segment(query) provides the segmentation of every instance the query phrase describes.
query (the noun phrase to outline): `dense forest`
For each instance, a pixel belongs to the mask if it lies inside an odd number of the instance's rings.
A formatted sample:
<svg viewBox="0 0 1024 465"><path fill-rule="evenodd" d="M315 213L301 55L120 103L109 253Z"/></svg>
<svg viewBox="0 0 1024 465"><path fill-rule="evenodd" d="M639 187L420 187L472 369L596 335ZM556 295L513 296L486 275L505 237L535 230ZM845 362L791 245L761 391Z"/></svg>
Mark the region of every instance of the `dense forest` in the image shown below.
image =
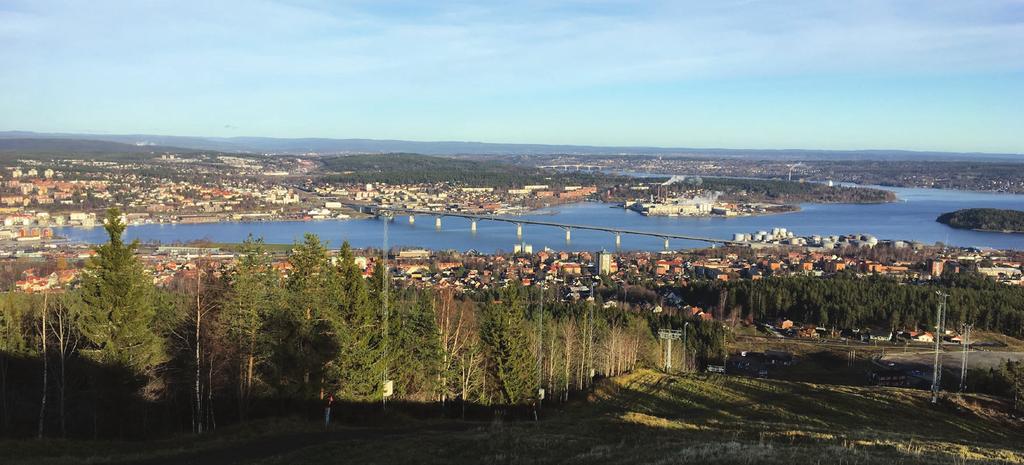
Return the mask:
<svg viewBox="0 0 1024 465"><path fill-rule="evenodd" d="M871 188L836 186L830 187L824 184L779 180L688 176L684 181L657 188L657 195L667 197L682 195L690 195L699 190L721 192L720 200L744 203L766 203L781 204L814 203L877 203L895 201L895 194L889 191ZM607 200L620 201L634 199L638 194L630 189L631 185L619 185L611 190ZM648 178L649 182L662 183L670 178Z"/></svg>
<svg viewBox="0 0 1024 465"><path fill-rule="evenodd" d="M970 208L944 213L938 217L936 221L957 229L971 229L988 231L1024 233L1024 211L988 208Z"/></svg>
<svg viewBox="0 0 1024 465"><path fill-rule="evenodd" d="M590 387L595 377L611 376L658 362L656 330L673 321L623 310L600 301L555 302L560 289L513 285L462 296L449 289L422 290L394 285L380 266L366 279L347 244L332 252L313 234L293 246L284 275L274 266L261 240L249 238L235 266L204 260L166 287L156 287L135 255L137 243L124 243L119 213L111 211L105 225L110 239L88 263L79 287L62 293L0 294L0 431L11 436L140 437L182 431L201 432L252 418L281 415L316 416L329 396L339 401L338 416L367 415L382 407L386 383L394 388L387 405L446 415L486 414L512 406L536 410L541 403L564 402ZM725 336L720 324L698 323L689 327L689 364L699 366L723 355Z"/></svg>
<svg viewBox="0 0 1024 465"><path fill-rule="evenodd" d="M556 173L536 168L513 165L499 162L490 162L403 153L388 154L356 155L325 158L323 162L325 169L337 173L325 177L326 181L366 183L379 182L394 184L429 183L446 183L450 182L471 186L498 187L514 187L526 184L581 185L608 184L624 178L599 173L577 172Z"/></svg>
<svg viewBox="0 0 1024 465"><path fill-rule="evenodd" d="M895 200L895 194L889 191L862 187L828 186L824 184L775 180L726 178L706 178L701 178L703 188L724 193L721 199L742 202L801 203L805 202L828 203L871 203L890 202Z"/></svg>
<svg viewBox="0 0 1024 465"><path fill-rule="evenodd" d="M677 289L685 299L719 311L726 318L766 321L782 318L829 327L850 328L877 327L895 329L934 328L935 314L940 298L936 291L949 293L946 327L956 328L962 323L974 324L978 328L1000 332L1015 337L1024 337L1024 287L1003 285L981 275L969 274L948 274L940 285L920 285L903 283L883 277L858 278L846 273L829 278L805 277L785 277L733 282L695 281Z"/></svg>

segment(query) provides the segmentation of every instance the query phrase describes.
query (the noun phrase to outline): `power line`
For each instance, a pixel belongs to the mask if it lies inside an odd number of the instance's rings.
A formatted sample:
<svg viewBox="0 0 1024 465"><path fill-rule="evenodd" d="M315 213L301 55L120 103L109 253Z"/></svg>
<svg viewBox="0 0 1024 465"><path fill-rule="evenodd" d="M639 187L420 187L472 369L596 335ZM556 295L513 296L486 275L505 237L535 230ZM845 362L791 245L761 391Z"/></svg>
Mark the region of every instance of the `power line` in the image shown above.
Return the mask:
<svg viewBox="0 0 1024 465"><path fill-rule="evenodd" d="M543 318L544 314L544 308L545 286L542 280L540 288L539 310L538 327L538 336L539 346L537 363L538 375L538 389L537 393L538 399L538 406L540 406L544 398L545 392L543 385L543 360L544 338Z"/></svg>
<svg viewBox="0 0 1024 465"><path fill-rule="evenodd" d="M387 265L388 247L388 226L389 220L388 216L383 216L384 225L383 230L383 239L381 263L380 264L382 271L382 290L381 294L383 322L382 327L382 350L383 354L382 387L382 408L386 408L387 399L391 394L393 389L391 382L388 378L388 339L389 313L388 290L388 269Z"/></svg>

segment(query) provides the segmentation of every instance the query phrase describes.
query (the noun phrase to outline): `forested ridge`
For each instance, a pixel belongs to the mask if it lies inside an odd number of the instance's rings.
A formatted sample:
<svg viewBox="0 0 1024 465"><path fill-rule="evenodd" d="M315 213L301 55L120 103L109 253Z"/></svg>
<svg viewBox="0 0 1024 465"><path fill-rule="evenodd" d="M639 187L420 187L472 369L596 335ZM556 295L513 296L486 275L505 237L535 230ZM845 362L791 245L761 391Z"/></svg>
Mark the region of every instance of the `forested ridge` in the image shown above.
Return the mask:
<svg viewBox="0 0 1024 465"><path fill-rule="evenodd" d="M726 178L704 177L701 185L707 189L724 193L722 199L745 202L767 202L790 203L812 202L825 203L873 203L890 202L895 200L895 194L886 190L862 187L830 186L821 183L760 179Z"/></svg>
<svg viewBox="0 0 1024 465"><path fill-rule="evenodd" d="M940 284L910 284L883 277L860 278L843 274L828 278L810 277L776 277L750 281L723 282L713 281L696 281L677 289L685 300L714 308L721 308L725 317L733 316L744 319L761 321L782 318L836 328L862 328L871 326L893 329L934 328L936 310L940 299L937 291L949 293L946 327L957 327L962 323L974 324L977 328L995 331L1016 337L1024 337L1024 288L1000 284L980 274L948 274Z"/></svg>
<svg viewBox="0 0 1024 465"><path fill-rule="evenodd" d="M1024 232L1024 211L989 208L974 208L958 210L953 212L943 213L935 221L960 229L972 229L988 231L1011 232Z"/></svg>
<svg viewBox="0 0 1024 465"><path fill-rule="evenodd" d="M536 168L519 166L495 161L491 162L405 153L393 153L329 157L323 160L324 168L338 174L327 174L325 180L336 182L407 184L420 183L455 183L468 186L491 187L513 187L528 184L579 185L607 184L621 177L597 173L577 172L557 173Z"/></svg>

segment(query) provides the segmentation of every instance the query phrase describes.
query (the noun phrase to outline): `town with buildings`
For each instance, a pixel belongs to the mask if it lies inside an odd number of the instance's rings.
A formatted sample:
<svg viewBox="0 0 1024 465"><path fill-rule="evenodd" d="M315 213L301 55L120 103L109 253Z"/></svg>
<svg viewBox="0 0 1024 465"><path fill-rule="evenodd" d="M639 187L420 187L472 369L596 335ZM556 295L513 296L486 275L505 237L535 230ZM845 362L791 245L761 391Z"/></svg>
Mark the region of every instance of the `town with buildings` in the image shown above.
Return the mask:
<svg viewBox="0 0 1024 465"><path fill-rule="evenodd" d="M60 227L97 227L97 216L107 208L116 207L123 211L128 224L214 223L228 221L317 220L359 218L358 205L375 205L414 209L481 214L518 214L553 204L577 202L592 198L598 191L597 186L526 184L516 187L500 188L449 183L413 183L407 184L327 182L312 172L317 163L316 157L258 157L162 154L154 157L127 162L110 162L81 159L62 159L45 162L26 158L0 171L0 242L44 242L58 239Z"/></svg>

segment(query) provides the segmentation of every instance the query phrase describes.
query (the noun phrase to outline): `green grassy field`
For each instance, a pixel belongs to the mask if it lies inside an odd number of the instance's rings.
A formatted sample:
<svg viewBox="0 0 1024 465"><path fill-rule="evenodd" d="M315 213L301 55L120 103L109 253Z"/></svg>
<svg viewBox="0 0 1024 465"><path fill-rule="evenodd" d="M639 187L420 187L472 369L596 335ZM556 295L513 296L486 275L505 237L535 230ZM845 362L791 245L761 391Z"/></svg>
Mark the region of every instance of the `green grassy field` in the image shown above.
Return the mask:
<svg viewBox="0 0 1024 465"><path fill-rule="evenodd" d="M731 463L894 463L911 464L1024 463L1024 423L1006 416L1002 402L982 395L947 399L934 406L929 403L927 391L828 385L703 374L676 376L645 370L601 383L588 401L544 412L542 422L503 422L477 423L442 420L424 421L392 416L387 426L367 428L341 427L324 431L313 422L291 421L260 422L219 431L199 439L189 437L142 443L112 443L41 441L0 443L0 463L96 463L203 464L226 463L286 464L356 463L361 464L411 463L422 464L463 463L533 464L538 463Z"/></svg>

